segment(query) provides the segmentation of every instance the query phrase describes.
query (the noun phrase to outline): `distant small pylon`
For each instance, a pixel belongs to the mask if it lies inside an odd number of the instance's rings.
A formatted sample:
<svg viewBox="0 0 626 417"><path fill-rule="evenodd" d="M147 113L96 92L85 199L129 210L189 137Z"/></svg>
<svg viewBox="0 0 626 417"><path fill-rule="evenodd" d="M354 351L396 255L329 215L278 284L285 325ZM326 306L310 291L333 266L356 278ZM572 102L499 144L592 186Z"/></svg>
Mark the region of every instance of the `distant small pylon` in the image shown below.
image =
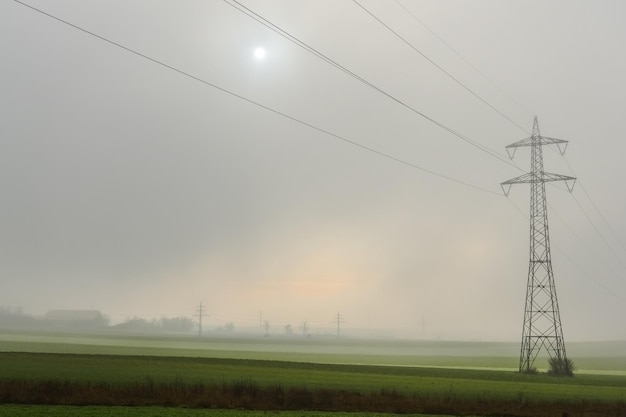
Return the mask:
<svg viewBox="0 0 626 417"><path fill-rule="evenodd" d="M194 317L199 317L198 336L202 336L202 318L204 317L208 317L208 314L205 314L206 311L203 306L202 301L199 306L198 306L194 315Z"/></svg>
<svg viewBox="0 0 626 417"><path fill-rule="evenodd" d="M340 331L340 325L344 322L343 318L339 312L336 313L334 321L336 322L337 330L337 338L339 339L341 334Z"/></svg>

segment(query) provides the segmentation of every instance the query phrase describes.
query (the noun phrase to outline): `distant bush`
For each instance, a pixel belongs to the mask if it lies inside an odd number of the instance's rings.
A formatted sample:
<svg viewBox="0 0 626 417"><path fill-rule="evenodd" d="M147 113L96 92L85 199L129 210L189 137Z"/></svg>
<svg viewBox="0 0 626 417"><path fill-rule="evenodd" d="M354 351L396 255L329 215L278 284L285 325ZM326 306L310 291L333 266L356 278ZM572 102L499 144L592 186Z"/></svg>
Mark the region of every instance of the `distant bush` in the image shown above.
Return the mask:
<svg viewBox="0 0 626 417"><path fill-rule="evenodd" d="M188 333L192 331L194 327L193 319L183 316L171 318L164 317L158 320L155 319L149 320L135 316L128 319L124 322L113 326L115 329L125 331L151 333Z"/></svg>
<svg viewBox="0 0 626 417"><path fill-rule="evenodd" d="M561 358L553 357L549 359L549 367L548 374L556 376L565 376L572 377L574 374L574 365L571 360L566 358Z"/></svg>
<svg viewBox="0 0 626 417"><path fill-rule="evenodd" d="M191 332L194 327L194 323L192 319L188 317L180 316L181 317L167 318L161 318L160 322L160 326L163 331L170 332Z"/></svg>
<svg viewBox="0 0 626 417"><path fill-rule="evenodd" d="M118 330L128 331L135 332L156 332L160 330L160 326L156 320L149 321L139 317L135 316L128 319L124 322L116 325L113 327Z"/></svg>
<svg viewBox="0 0 626 417"><path fill-rule="evenodd" d="M230 333L234 332L235 328L235 327L234 323L230 322L229 322L222 326L219 327L215 330L218 332L225 332Z"/></svg>

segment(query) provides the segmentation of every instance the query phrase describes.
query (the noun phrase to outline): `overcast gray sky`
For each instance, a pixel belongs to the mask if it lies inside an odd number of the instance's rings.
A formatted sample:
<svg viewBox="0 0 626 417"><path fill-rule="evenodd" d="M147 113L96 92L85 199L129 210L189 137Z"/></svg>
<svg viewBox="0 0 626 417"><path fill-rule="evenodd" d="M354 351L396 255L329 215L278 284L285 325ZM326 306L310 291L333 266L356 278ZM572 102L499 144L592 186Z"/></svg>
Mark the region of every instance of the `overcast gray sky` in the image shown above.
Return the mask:
<svg viewBox="0 0 626 417"><path fill-rule="evenodd" d="M346 328L380 330L399 336L453 339L518 340L521 331L528 263L528 186L516 186L506 199L498 183L519 175L520 171L417 114L413 109L504 157L506 145L527 137L537 114L543 134L571 141L565 157L545 148L545 171L577 176L580 182L570 196L561 186L548 188L553 264L566 340L626 339L626 232L623 159L626 104L625 3L621 1L411 1L317 1L240 1L256 13L411 108L407 108L269 29L224 1L26 1L29 5L192 76L185 75L14 2L0 1L0 306L18 307L37 315L56 308L100 309L116 322L135 315L151 318L192 314L201 301L207 307L209 328L232 322L238 327L258 325L260 311L276 333L307 320L313 333L331 327L334 315L340 310ZM526 171L529 167L529 151L520 149L513 162ZM424 171L365 150L355 143L408 162ZM264 59L255 58L255 48L265 49ZM433 60L459 83L422 56Z"/></svg>

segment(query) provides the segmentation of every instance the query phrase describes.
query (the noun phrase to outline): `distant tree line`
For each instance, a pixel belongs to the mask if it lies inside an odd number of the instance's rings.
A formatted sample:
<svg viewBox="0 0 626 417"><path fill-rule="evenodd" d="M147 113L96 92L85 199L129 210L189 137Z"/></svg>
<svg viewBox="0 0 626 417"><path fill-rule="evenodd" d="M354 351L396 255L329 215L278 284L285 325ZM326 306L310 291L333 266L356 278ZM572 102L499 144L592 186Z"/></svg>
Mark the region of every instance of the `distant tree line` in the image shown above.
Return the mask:
<svg viewBox="0 0 626 417"><path fill-rule="evenodd" d="M99 310L81 310L77 309L57 310L51 310L42 316L35 316L25 313L21 307L12 308L0 306L0 329L28 329L50 331L109 332L190 334L197 332L199 323L191 316L165 317L150 319L137 316L128 317L125 321L112 325L109 315L102 314ZM297 329L290 324L284 325L281 332L284 336L291 337L299 333L306 337L311 336L308 324L305 320ZM236 325L230 321L213 329L218 334L234 334ZM270 337L270 322L266 320L263 324L263 336Z"/></svg>
<svg viewBox="0 0 626 417"><path fill-rule="evenodd" d="M31 327L37 325L37 320L32 316L24 314L24 313L21 307L14 308L4 307L0 307L0 326L4 328L8 328Z"/></svg>
<svg viewBox="0 0 626 417"><path fill-rule="evenodd" d="M137 332L157 332L180 333L188 333L194 330L195 324L191 318L182 316L170 318L165 317L149 320L135 316L128 319L124 322L111 327L118 330Z"/></svg>
<svg viewBox="0 0 626 417"><path fill-rule="evenodd" d="M168 333L188 333L193 331L196 325L191 318L182 316L178 317L163 317L159 319L148 320L135 316L122 323L111 326L109 317L97 310L51 310L41 317L37 317L24 313L21 307L13 308L0 306L0 328L5 329L61 330L78 331L104 331L115 330L137 332Z"/></svg>

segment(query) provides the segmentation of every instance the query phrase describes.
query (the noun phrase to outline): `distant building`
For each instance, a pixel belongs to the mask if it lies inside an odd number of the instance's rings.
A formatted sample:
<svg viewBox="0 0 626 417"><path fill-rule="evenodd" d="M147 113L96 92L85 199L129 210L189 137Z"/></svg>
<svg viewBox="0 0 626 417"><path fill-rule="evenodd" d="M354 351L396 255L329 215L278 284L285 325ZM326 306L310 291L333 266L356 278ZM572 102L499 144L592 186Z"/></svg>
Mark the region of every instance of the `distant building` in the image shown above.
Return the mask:
<svg viewBox="0 0 626 417"><path fill-rule="evenodd" d="M58 328L89 329L106 326L108 319L98 310L49 310L42 319L48 325Z"/></svg>

